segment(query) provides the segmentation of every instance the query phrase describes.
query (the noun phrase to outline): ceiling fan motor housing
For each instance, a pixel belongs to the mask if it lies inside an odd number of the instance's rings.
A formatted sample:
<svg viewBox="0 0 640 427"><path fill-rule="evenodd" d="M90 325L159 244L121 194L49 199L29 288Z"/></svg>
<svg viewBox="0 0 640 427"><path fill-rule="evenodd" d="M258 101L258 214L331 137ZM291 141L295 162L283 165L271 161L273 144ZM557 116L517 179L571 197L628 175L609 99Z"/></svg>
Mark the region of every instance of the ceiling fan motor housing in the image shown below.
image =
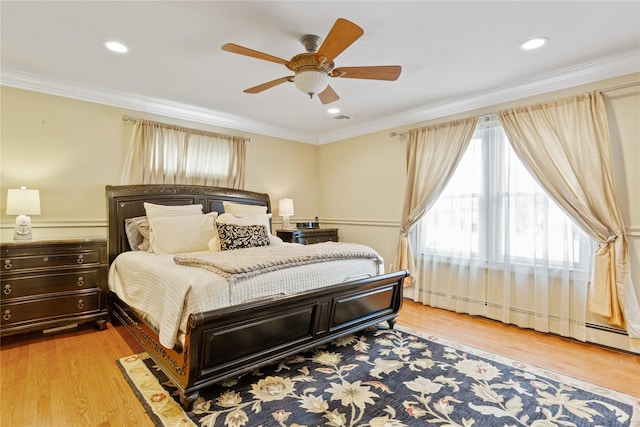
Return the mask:
<svg viewBox="0 0 640 427"><path fill-rule="evenodd" d="M330 62L322 61L317 58L315 53L303 53L294 56L287 64L285 64L287 68L296 73L305 70L321 70L328 74L334 67L334 62Z"/></svg>

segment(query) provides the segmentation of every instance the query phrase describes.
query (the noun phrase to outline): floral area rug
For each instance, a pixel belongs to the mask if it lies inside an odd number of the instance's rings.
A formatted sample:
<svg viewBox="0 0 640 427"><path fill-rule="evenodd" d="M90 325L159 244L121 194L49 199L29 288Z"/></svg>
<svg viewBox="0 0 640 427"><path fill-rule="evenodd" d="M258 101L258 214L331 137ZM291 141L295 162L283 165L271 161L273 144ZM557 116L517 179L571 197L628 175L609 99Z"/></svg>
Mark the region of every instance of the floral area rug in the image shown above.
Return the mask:
<svg viewBox="0 0 640 427"><path fill-rule="evenodd" d="M453 342L431 336L420 336L420 332L370 328L246 374L238 379L228 380L203 390L190 412L184 412L178 402L177 390L162 372L145 353L118 359L120 368L153 421L159 426L177 426L182 425L238 427L245 426L354 426L367 427L433 426L498 427L509 426L640 426L640 399Z"/></svg>

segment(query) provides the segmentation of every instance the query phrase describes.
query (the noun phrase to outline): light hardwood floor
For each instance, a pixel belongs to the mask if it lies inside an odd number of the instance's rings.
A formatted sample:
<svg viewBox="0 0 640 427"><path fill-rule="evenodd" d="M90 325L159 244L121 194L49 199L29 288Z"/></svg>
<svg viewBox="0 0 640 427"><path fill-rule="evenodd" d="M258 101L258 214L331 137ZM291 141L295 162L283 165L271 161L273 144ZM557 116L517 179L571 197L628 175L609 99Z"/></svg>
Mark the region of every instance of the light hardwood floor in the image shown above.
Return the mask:
<svg viewBox="0 0 640 427"><path fill-rule="evenodd" d="M116 365L116 358L142 351L123 329L109 324L105 331L95 331L90 326L52 336L43 337L35 334L3 338L0 347L0 426L153 426ZM426 307L406 300L398 324L536 365L622 392L640 396L640 356L633 355L519 328L488 320Z"/></svg>

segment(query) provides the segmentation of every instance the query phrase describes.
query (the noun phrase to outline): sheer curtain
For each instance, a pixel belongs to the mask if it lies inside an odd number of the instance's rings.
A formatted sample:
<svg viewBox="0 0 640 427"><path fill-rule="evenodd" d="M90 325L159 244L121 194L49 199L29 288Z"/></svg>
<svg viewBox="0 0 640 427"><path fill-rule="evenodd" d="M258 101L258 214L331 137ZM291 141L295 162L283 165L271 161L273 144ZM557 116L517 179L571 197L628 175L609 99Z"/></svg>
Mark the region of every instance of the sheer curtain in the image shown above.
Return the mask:
<svg viewBox="0 0 640 427"><path fill-rule="evenodd" d="M407 151L406 165L407 171L407 184L402 216L399 247L392 268L396 270L407 269L412 274L405 281L405 286L411 286L414 280L414 258L408 236L410 231L434 202L450 178L467 146L478 121L477 117L410 130Z"/></svg>
<svg viewBox="0 0 640 427"><path fill-rule="evenodd" d="M548 103L514 109L498 113L515 150L531 172L551 196L580 226L598 241L599 247L595 253L595 271L590 290L589 308L592 312L602 315L614 326L625 327L632 338L640 338L640 310L638 300L629 270L629 246L625 235L623 222L615 194L611 148L606 112L601 92L593 92Z"/></svg>
<svg viewBox="0 0 640 427"><path fill-rule="evenodd" d="M124 184L171 184L204 185L243 189L244 185L246 148L246 139L239 137L233 137L145 120L136 120L121 181Z"/></svg>
<svg viewBox="0 0 640 427"><path fill-rule="evenodd" d="M523 166L511 148L503 130L496 120L479 126L449 183L433 206L410 234L416 255L414 299L428 305L487 317L524 327L586 340L586 304L591 265L592 241L551 201Z"/></svg>

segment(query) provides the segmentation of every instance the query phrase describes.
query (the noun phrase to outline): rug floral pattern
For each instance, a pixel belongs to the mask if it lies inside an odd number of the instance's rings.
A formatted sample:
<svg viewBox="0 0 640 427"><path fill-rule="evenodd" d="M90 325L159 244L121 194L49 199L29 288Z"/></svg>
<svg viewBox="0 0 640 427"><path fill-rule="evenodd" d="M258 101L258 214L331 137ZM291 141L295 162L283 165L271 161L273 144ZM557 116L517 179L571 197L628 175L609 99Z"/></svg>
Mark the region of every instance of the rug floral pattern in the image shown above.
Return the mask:
<svg viewBox="0 0 640 427"><path fill-rule="evenodd" d="M395 427L420 425L477 427L494 426L638 426L638 398L607 390L547 371L543 374L520 362L505 359L433 337L426 339L396 330L386 330L373 328L254 371L238 379L228 380L205 390L186 415L173 398L177 391L145 353L120 359L120 364L158 425L195 425L205 427L281 426L294 427L328 426Z"/></svg>

